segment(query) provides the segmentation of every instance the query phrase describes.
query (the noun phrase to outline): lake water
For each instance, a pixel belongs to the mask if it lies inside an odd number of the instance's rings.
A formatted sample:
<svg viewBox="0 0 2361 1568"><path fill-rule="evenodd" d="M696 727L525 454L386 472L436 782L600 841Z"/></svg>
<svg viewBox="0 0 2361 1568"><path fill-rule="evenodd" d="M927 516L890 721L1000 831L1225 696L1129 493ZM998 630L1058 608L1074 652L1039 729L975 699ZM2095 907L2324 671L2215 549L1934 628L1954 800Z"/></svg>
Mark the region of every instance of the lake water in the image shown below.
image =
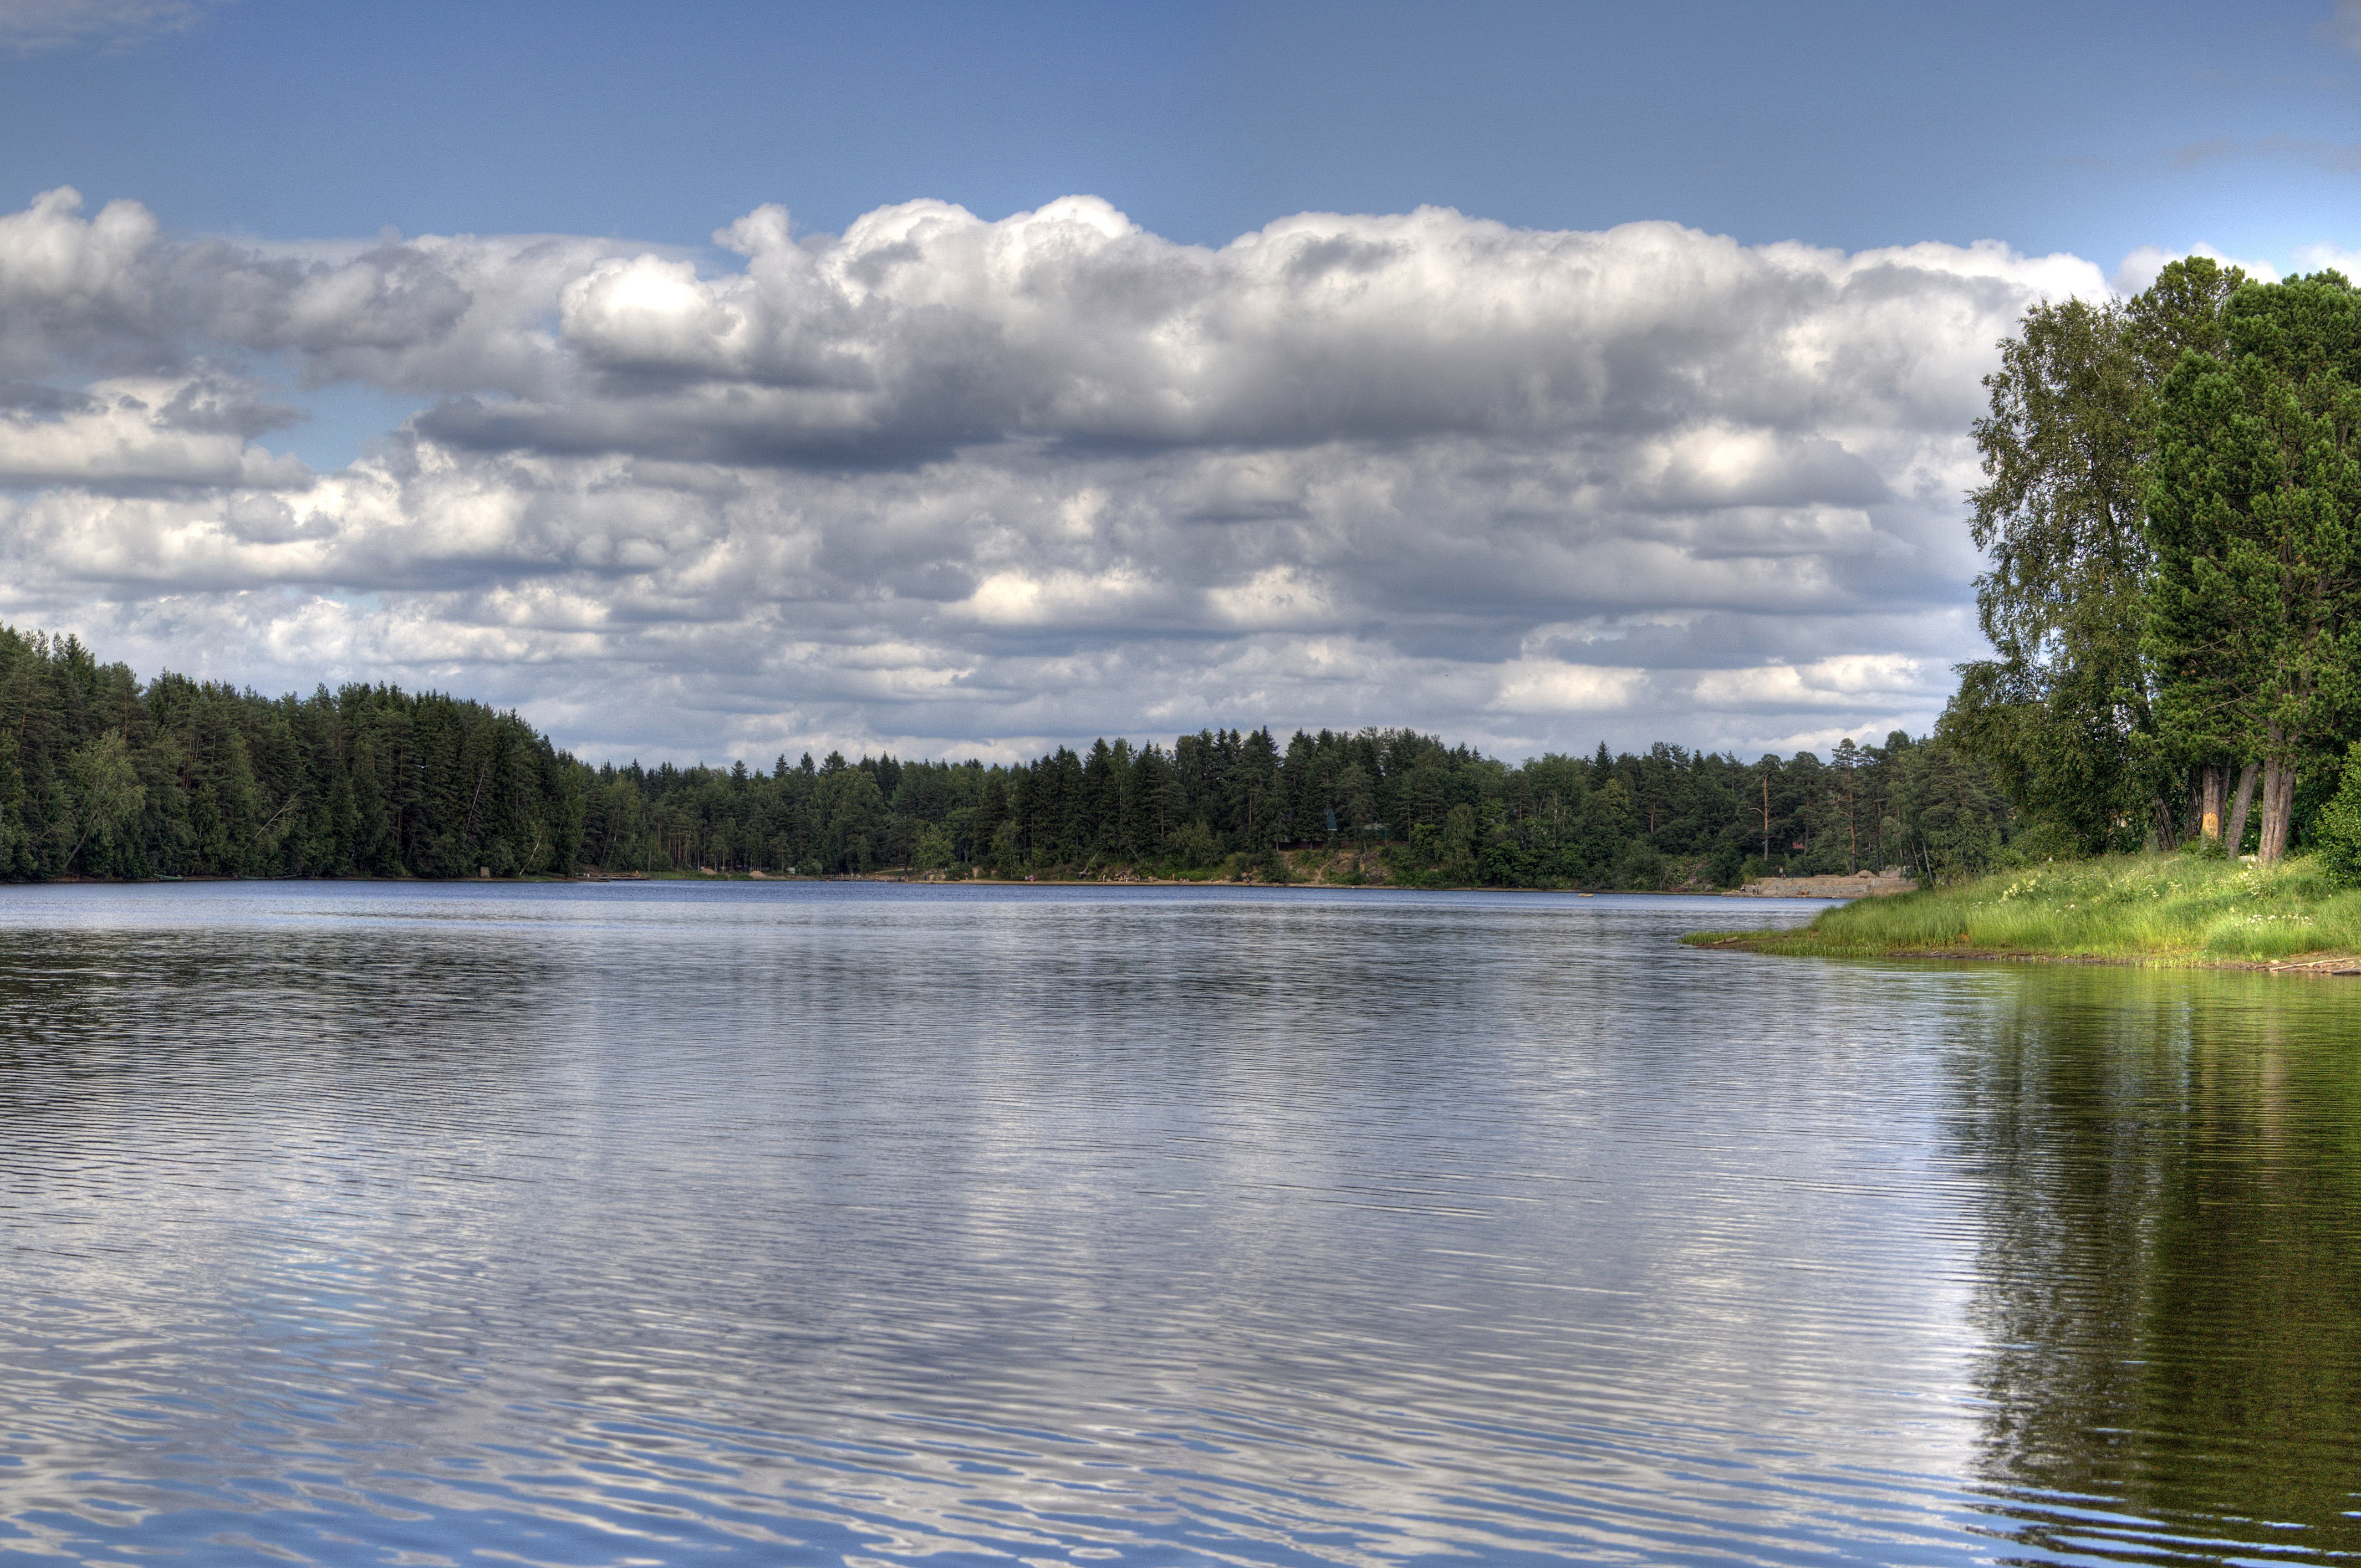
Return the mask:
<svg viewBox="0 0 2361 1568"><path fill-rule="evenodd" d="M2332 1562L2361 1546L2361 983L2047 967L1840 964L1678 948L1682 929L1803 919L1814 906L1733 901L1222 890L635 884L581 886L194 885L0 890L0 1562L445 1564Z"/></svg>

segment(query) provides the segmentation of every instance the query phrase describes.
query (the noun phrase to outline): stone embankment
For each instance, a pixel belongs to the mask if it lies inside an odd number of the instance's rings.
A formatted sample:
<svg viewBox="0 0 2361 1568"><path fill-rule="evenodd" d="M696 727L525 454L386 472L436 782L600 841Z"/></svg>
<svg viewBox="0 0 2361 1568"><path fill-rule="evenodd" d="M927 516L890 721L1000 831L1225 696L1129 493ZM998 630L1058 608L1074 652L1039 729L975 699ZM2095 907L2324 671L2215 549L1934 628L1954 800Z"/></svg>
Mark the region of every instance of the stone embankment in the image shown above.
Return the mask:
<svg viewBox="0 0 2361 1568"><path fill-rule="evenodd" d="M1917 884L1895 867L1878 872L1864 871L1850 875L1821 875L1764 878L1750 882L1728 894L1733 896L1828 898L1853 898L1914 892Z"/></svg>

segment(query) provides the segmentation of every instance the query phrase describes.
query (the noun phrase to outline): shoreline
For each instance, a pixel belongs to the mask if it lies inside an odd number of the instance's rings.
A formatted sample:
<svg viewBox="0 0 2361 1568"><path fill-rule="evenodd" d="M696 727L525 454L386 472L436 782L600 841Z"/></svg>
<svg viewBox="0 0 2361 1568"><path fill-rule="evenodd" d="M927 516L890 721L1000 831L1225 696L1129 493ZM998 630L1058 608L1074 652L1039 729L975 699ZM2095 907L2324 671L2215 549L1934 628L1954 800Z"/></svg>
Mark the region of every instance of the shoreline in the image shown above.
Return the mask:
<svg viewBox="0 0 2361 1568"><path fill-rule="evenodd" d="M2330 978L2361 976L2361 954L2337 953L2275 960L2215 957L2194 951L2140 954L2092 954L2020 949L1916 948L1847 952L1808 953L1784 952L1771 943L1795 931L1752 933L1697 932L1682 937L1682 945L1706 950L1749 951L1769 956L1874 960L1889 959L2075 965L2157 969L2233 970Z"/></svg>
<svg viewBox="0 0 2361 1568"><path fill-rule="evenodd" d="M2149 852L2018 867L1942 888L1855 903L1823 911L1804 925L1766 929L1699 931L1683 937L1685 946L1802 957L2100 964L2122 967L2233 970L2323 976L2361 976L2361 890L2343 886L2307 857L2263 866L2200 854Z"/></svg>
<svg viewBox="0 0 2361 1568"><path fill-rule="evenodd" d="M1145 877L942 878L919 873L879 872L804 876L777 873L659 872L653 872L561 875L541 872L487 878L363 874L314 876L251 876L200 873L137 878L61 876L11 883L24 887L213 885L253 883L343 884L366 883L444 887L535 884L573 885L754 883L781 885L875 883L920 886L1064 887L1161 886L1248 888L1303 891L1455 893L1574 895L1583 897L1686 898L1762 897L1722 889L1625 889L1574 886L1541 887L1462 883L1422 885L1389 882L1344 883L1307 879L1275 882L1254 879ZM1780 895L1791 902L1838 905L1850 901L1837 896Z"/></svg>

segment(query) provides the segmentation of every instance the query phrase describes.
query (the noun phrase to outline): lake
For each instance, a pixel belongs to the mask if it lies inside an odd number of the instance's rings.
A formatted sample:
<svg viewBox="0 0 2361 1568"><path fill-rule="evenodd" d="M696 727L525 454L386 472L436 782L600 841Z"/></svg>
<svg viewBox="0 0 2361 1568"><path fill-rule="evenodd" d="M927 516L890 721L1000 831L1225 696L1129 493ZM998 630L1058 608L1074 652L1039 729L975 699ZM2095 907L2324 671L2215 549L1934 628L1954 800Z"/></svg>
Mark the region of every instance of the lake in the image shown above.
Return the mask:
<svg viewBox="0 0 2361 1568"><path fill-rule="evenodd" d="M2332 1562L2361 1544L2361 983L2070 967L1839 963L1679 948L1683 929L1800 921L1817 905L1733 900L1224 889L730 884L488 885L246 883L0 889L0 1562L460 1564Z"/></svg>

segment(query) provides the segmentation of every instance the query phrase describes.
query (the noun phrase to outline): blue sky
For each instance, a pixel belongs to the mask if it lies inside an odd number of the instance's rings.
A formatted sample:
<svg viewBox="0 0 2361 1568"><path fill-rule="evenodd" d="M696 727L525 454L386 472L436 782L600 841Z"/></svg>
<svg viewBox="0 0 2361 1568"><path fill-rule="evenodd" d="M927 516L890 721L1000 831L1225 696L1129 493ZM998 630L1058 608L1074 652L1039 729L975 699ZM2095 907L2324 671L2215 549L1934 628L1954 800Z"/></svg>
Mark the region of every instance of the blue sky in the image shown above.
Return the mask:
<svg viewBox="0 0 2361 1568"><path fill-rule="evenodd" d="M1075 192L1101 195L1163 236L1215 244L1294 211L1394 212L1430 203L1531 228L1590 228L1659 217L1756 242L1795 238L1844 247L1986 238L2110 259L2143 244L2282 257L2308 241L2356 245L2356 180L2361 177L2361 58L2338 44L2328 5L1460 4L1046 5L419 4L377 6L235 0L164 36L0 58L0 169L19 199L58 184L144 201L169 226L283 237L534 229L701 244L709 230L764 201L829 230L879 204L931 195L994 217Z"/></svg>
<svg viewBox="0 0 2361 1568"><path fill-rule="evenodd" d="M1233 724L1411 723L1512 754L1665 739L1755 752L1930 725L1975 639L1961 497L1977 476L1967 435L1995 342L2033 300L2106 289L2194 246L2289 271L2361 250L2361 0L2226 6L1749 5L297 5L273 0L0 0L0 620L73 630L134 662L280 687L355 677L437 685L513 703L589 755L767 756L808 744L1014 756L1055 741Z"/></svg>

